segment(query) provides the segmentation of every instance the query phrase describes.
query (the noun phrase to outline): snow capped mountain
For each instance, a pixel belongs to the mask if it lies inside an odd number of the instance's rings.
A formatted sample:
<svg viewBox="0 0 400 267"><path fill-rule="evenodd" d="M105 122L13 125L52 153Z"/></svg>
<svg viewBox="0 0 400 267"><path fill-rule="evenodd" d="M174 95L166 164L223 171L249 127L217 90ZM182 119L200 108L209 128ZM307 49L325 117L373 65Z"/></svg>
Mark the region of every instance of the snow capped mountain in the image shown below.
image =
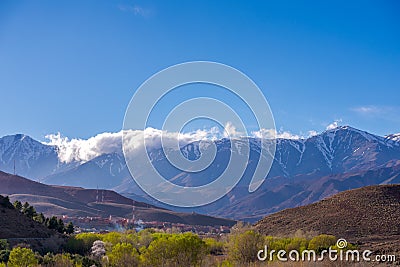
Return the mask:
<svg viewBox="0 0 400 267"><path fill-rule="evenodd" d="M124 157L119 153L103 154L95 158L90 161L80 164L65 171L63 171L44 177L42 181L48 184L65 185L82 187L87 188L102 188L111 189L121 184L123 179L130 176L126 166Z"/></svg>
<svg viewBox="0 0 400 267"><path fill-rule="evenodd" d="M19 155L21 160L27 161L36 159L45 154L51 154L55 152L55 148L46 146L41 144L40 142L36 141L28 136L21 134L17 134L15 135L11 135L0 138L0 158L2 162L7 162L11 160L15 155Z"/></svg>
<svg viewBox="0 0 400 267"><path fill-rule="evenodd" d="M374 168L394 158L399 158L400 142L396 141L400 135L392 135L385 137L378 136L347 126L341 126L311 137L307 139L277 139L275 157L269 177L279 176L286 177L292 177L304 173L317 172L322 174L337 173L354 170ZM79 185L91 188L101 184L111 186L117 186L115 181L120 181L130 176L125 164L122 152L101 155L87 162L61 163L57 156L57 147L40 143L25 135L19 134L0 138L0 170L13 172L14 159L17 173L32 179L42 179L50 183L60 184ZM214 179L226 165L231 151L231 142L227 139L215 140L217 151L217 157L209 169L202 173L194 175L181 172L169 163L162 149L153 149L149 155L160 172L182 184L198 185ZM211 142L193 142L181 148L181 153L190 160L195 160L199 158L202 150L206 149L210 146ZM249 138L250 150L250 161L257 162L260 151L260 139L254 138ZM248 143L236 141L234 145L243 147ZM142 175L146 175L146 170L142 170ZM96 173L97 179L91 178ZM240 154L241 148L236 147ZM249 169L253 166L250 162Z"/></svg>
<svg viewBox="0 0 400 267"><path fill-rule="evenodd" d="M309 173L315 171L322 174L337 173L354 170L363 169L367 169L378 166L394 158L398 159L400 156L400 144L378 136L347 126L343 126L328 130L318 135L305 139L300 139L296 140L290 139L278 139L277 143L273 169L269 176L277 176L292 177L304 173Z"/></svg>
<svg viewBox="0 0 400 267"><path fill-rule="evenodd" d="M269 212L292 206L317 200L337 191L377 183L388 183L397 181L396 171L378 172L373 178L364 173L381 168L394 168L400 165L400 134L381 137L347 126L341 126L306 139L276 139L276 149L274 161L266 181L255 193L249 194L248 186L260 156L260 138L248 138L232 142L227 139L205 142L196 141L183 146L180 152L190 160L197 160L213 143L217 151L215 159L206 170L198 172L185 172L178 169L169 162L163 150L159 148L155 148L148 152L153 165L163 176L176 184L184 186L197 186L207 184L221 175L229 161L231 153L242 153L248 144L250 152L248 164L243 176L236 188L225 197L209 206L198 209L214 215L226 215L227 207L237 206L240 201L250 201L252 206L257 207L264 212ZM25 135L16 135L0 138L0 170L13 173L14 160L18 174L50 184L77 186L88 188L98 188L113 189L126 195L138 195L157 205L137 185L131 177L121 151L100 155L86 162L77 162L63 163L59 161L57 147L40 143ZM243 218L256 212L242 207L233 217ZM143 167L137 174L147 178L150 172ZM269 207L275 199L281 199L287 203ZM358 178L353 182L349 177L341 178L345 174L356 174ZM253 199L263 199L264 203L252 203ZM329 186L322 184L334 180ZM271 145L272 140L266 140L267 145Z"/></svg>
<svg viewBox="0 0 400 267"><path fill-rule="evenodd" d="M385 139L391 140L396 142L400 142L400 133L396 133L398 134L392 134L385 136Z"/></svg>
<svg viewBox="0 0 400 267"><path fill-rule="evenodd" d="M29 177L33 179L37 179L56 171L62 164L59 163L57 153L57 148L55 147L45 145L23 134L18 134L14 135L6 136L0 138L0 169L7 172L14 173L14 162L15 164L15 170L17 174Z"/></svg>

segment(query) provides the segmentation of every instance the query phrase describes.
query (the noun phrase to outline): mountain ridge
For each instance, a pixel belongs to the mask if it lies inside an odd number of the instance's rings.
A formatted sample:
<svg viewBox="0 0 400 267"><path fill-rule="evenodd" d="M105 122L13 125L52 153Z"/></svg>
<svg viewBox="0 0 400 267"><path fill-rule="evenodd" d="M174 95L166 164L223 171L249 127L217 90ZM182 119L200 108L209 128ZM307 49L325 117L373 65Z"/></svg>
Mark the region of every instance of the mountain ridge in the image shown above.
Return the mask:
<svg viewBox="0 0 400 267"><path fill-rule="evenodd" d="M276 149L274 161L270 171L264 182L256 192L251 194L248 191L248 184L259 159L260 145L260 139L254 138L248 138L250 149L250 158L245 173L236 187L224 197L216 202L196 209L184 209L167 206L147 196L133 180L126 165L122 152L117 152L101 155L83 163L71 163L70 165L57 161L59 168L40 178L40 181L50 184L76 186L95 189L99 187L114 190L121 194L163 207L179 211L189 212L194 211L237 219L255 220L266 214L274 212L284 208L306 204L345 189L370 185L376 183L394 183L398 181L397 174L397 163L400 159L400 142L392 136L381 137L349 126L340 126L314 136L302 139L276 139ZM162 149L154 149L148 154L156 169L172 182L184 186L197 186L208 183L217 178L228 163L231 151L229 138L214 141L217 148L217 155L213 163L205 170L199 173L189 173L181 171L169 163ZM181 153L192 161L200 156L200 142L195 141L181 148ZM250 199L270 199L267 203L259 204ZM368 171L374 172L378 175L375 179L366 177ZM258 211L246 208L240 202L246 203L251 207L259 207ZM144 169L139 172L144 178L149 173ZM348 174L355 176L354 183L349 179ZM273 198L282 202L271 205ZM386 173L392 173L392 178L383 176ZM0 170L4 167L0 163ZM312 186L313 182L319 186Z"/></svg>

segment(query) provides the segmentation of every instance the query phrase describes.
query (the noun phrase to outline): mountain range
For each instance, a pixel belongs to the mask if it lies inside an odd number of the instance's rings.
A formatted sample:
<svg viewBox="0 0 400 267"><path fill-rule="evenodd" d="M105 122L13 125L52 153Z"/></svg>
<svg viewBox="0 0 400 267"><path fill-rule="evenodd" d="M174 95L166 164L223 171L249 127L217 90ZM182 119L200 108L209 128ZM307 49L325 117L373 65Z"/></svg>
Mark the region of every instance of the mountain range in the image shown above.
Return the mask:
<svg viewBox="0 0 400 267"><path fill-rule="evenodd" d="M344 190L370 185L400 183L400 134L382 137L348 126L341 126L311 137L303 139L277 139L275 158L267 178L258 190L252 193L248 193L248 186L260 155L260 139L252 138L247 139L250 149L250 157L244 175L236 187L224 197L214 203L194 209L183 209L164 205L147 196L136 184L131 177L121 151L101 155L89 161L64 163L58 159L58 148L41 143L25 135L6 136L0 139L0 170L13 172L15 164L17 174L48 184L89 188L110 189L128 197L178 211L195 211L216 216L253 221L257 220L268 214L284 209L312 203ZM216 158L206 170L196 173L183 172L170 164L161 148L156 148L148 153L154 165L167 179L179 185L194 186L205 184L217 178L229 161L231 141L227 139L215 140L217 150ZM200 154L200 142L193 142L181 148L181 152L189 159L197 159ZM144 169L139 172L144 177L150 173Z"/></svg>

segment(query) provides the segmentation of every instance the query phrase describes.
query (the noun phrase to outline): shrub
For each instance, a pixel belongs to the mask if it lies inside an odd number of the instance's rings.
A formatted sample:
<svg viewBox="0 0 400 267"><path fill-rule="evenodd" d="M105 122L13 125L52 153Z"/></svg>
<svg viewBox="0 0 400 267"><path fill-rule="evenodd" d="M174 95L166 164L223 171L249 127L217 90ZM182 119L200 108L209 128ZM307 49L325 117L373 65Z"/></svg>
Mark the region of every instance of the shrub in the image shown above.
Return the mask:
<svg viewBox="0 0 400 267"><path fill-rule="evenodd" d="M142 254L142 260L145 266L190 266L199 265L205 256L206 250L206 245L204 241L196 235L191 233L177 234L153 234L154 239L150 244L147 249L143 246L141 250Z"/></svg>
<svg viewBox="0 0 400 267"><path fill-rule="evenodd" d="M309 242L306 238L294 237L296 238L291 238L289 243L288 243L286 247L286 251L297 250L295 251L301 252L306 249L308 248Z"/></svg>
<svg viewBox="0 0 400 267"><path fill-rule="evenodd" d="M108 262L110 266L121 267L131 267L138 266L139 264L139 255L137 251L133 246L132 244L126 243L118 243L113 247L111 252L107 254L108 260Z"/></svg>
<svg viewBox="0 0 400 267"><path fill-rule="evenodd" d="M10 250L6 249L8 250L0 250L0 262L6 262L4 263L8 262L10 253Z"/></svg>
<svg viewBox="0 0 400 267"><path fill-rule="evenodd" d="M98 240L102 240L102 236L101 234L91 233L81 233L75 236L71 236L68 240L66 246L66 251L73 254L77 253L78 254L84 255L89 253L92 247L94 241Z"/></svg>
<svg viewBox="0 0 400 267"><path fill-rule="evenodd" d="M205 243L207 247L207 252L212 255L222 255L224 251L224 245L223 243L218 241L213 238L204 238L203 240Z"/></svg>
<svg viewBox="0 0 400 267"><path fill-rule="evenodd" d="M323 250L327 250L330 246L334 246L336 243L336 237L332 235L321 234L311 239L308 246L308 249L316 251L318 253L319 253Z"/></svg>
<svg viewBox="0 0 400 267"><path fill-rule="evenodd" d="M74 267L74 262L70 255L70 254L66 253L68 254L58 254L53 257L53 265L51 266L58 267Z"/></svg>
<svg viewBox="0 0 400 267"><path fill-rule="evenodd" d="M9 249L9 245L6 239L0 239L0 250L7 250Z"/></svg>
<svg viewBox="0 0 400 267"><path fill-rule="evenodd" d="M141 247L145 247L147 248L153 240L154 229L146 229L141 231L140 231L138 235L138 248Z"/></svg>
<svg viewBox="0 0 400 267"><path fill-rule="evenodd" d="M9 258L8 265L10 267L28 267L35 266L39 263L38 262L33 251L31 249L27 248L16 247L11 250Z"/></svg>
<svg viewBox="0 0 400 267"><path fill-rule="evenodd" d="M248 264L257 260L257 254L258 250L262 249L264 245L264 237L260 234L252 230L248 230L242 233L234 233L230 234L229 239L227 246L228 250L228 255L230 259L240 264Z"/></svg>

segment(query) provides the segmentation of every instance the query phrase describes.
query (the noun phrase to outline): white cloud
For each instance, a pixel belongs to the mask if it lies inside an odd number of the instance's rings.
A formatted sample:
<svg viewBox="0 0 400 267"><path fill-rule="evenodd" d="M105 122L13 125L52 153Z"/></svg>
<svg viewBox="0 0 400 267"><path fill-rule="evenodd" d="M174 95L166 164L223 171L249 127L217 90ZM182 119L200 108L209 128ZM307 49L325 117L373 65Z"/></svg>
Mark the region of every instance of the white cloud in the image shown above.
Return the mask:
<svg viewBox="0 0 400 267"><path fill-rule="evenodd" d="M131 130L123 132L109 133L107 132L99 134L86 140L82 139L63 137L60 133L47 135L46 137L48 140L45 144L58 147L58 154L60 161L68 163L73 161L82 162L86 162L101 155L109 153L122 153L122 138L124 133L124 140L128 145L124 148L130 150L126 153L143 153L144 145L148 149L160 148L162 143L164 147L172 147L174 148L181 147L191 142L203 140L217 140L223 137L236 138L244 136L244 134L238 131L233 124L228 122L225 126L223 133L217 127L186 133L170 132L152 128L147 128L144 130ZM306 137L291 133L287 131L277 131L274 129L262 129L260 130L251 132L251 137L260 138L268 138L301 139ZM317 131L310 131L308 137L316 135Z"/></svg>
<svg viewBox="0 0 400 267"><path fill-rule="evenodd" d="M310 130L309 132L308 130L308 137L310 137L318 135L318 132L314 130Z"/></svg>
<svg viewBox="0 0 400 267"><path fill-rule="evenodd" d="M326 130L331 130L337 128L342 121L341 119L338 119L336 120L328 125L327 124Z"/></svg>
<svg viewBox="0 0 400 267"><path fill-rule="evenodd" d="M238 132L236 128L231 122L227 122L225 125L224 130L224 134L222 135L226 138L236 138L240 137L244 135L244 133Z"/></svg>
<svg viewBox="0 0 400 267"><path fill-rule="evenodd" d="M395 115L399 112L400 108L399 106L383 106L370 105L366 106L360 106L351 108L351 112L352 111L360 115L367 116L372 116L386 118Z"/></svg>
<svg viewBox="0 0 400 267"><path fill-rule="evenodd" d="M58 153L59 159L63 162L82 161L84 162L92 159L100 155L107 153L120 152L122 147L122 132L116 133L102 133L88 139L70 139L67 137L62 137L60 133L47 135L45 136L49 141L44 144L56 146L58 149Z"/></svg>
<svg viewBox="0 0 400 267"><path fill-rule="evenodd" d="M271 139L275 138L290 139L300 139L304 137L294 134L293 134L287 131L279 131L279 132L273 129L260 129L259 131L255 131L251 132L253 137L258 138L262 138Z"/></svg>
<svg viewBox="0 0 400 267"><path fill-rule="evenodd" d="M377 107L371 106L367 106L365 107L359 107L352 109L355 111L359 113L366 114L376 113L380 111L379 110Z"/></svg>
<svg viewBox="0 0 400 267"><path fill-rule="evenodd" d="M118 9L124 12L128 12L132 13L137 16L145 17L149 17L152 13L153 12L149 9L136 5L124 5L120 4L119 6L118 4Z"/></svg>
<svg viewBox="0 0 400 267"><path fill-rule="evenodd" d="M103 154L116 152L121 154L122 150L122 138L123 132L122 131L115 133L102 133L88 139L70 139L67 137L62 137L60 133L47 135L46 137L49 141L44 144L55 146L58 148L58 155L61 162L72 162L74 161L85 162ZM164 146L182 146L194 141L207 139L208 140L214 140L222 137L217 128L212 128L209 130L199 130L188 133L177 133L164 131L152 128L147 128L144 130L133 130L125 132L125 142L129 143L130 152L139 151L144 148L143 140L145 140L147 148L152 148L161 147L161 142L163 142Z"/></svg>

